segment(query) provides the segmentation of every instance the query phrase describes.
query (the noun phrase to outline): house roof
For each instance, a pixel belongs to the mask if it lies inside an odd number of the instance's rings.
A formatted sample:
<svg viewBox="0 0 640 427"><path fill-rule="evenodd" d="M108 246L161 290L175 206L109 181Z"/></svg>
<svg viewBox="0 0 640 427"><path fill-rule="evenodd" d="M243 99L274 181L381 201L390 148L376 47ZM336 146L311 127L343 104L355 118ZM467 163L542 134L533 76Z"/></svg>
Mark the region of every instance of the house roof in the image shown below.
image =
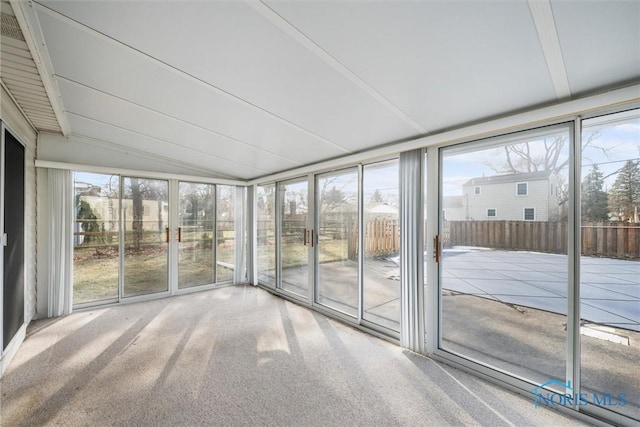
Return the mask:
<svg viewBox="0 0 640 427"><path fill-rule="evenodd" d="M374 206L366 211L370 214L397 215L398 213L398 208L392 206L387 203L381 203Z"/></svg>
<svg viewBox="0 0 640 427"><path fill-rule="evenodd" d="M474 186L492 184L516 182L523 182L548 179L552 172L550 171L539 171L535 172L510 174L496 175L485 177L476 177L467 181L463 186Z"/></svg>

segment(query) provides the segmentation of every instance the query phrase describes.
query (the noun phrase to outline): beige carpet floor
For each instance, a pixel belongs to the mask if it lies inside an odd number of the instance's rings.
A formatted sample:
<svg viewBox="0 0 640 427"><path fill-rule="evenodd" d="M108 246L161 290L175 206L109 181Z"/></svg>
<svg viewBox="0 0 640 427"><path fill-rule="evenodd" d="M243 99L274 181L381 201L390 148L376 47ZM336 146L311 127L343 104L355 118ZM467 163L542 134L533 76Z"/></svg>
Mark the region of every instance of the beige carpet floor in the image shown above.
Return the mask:
<svg viewBox="0 0 640 427"><path fill-rule="evenodd" d="M577 425L577 421L545 408L535 408L532 399L514 394L466 373L415 354L272 295L263 290L243 285L152 301L82 311L62 318L32 322L26 339L1 381L1 426L21 426L57 425L66 426L173 426L220 425L224 426L265 425L301 426L472 425Z"/></svg>

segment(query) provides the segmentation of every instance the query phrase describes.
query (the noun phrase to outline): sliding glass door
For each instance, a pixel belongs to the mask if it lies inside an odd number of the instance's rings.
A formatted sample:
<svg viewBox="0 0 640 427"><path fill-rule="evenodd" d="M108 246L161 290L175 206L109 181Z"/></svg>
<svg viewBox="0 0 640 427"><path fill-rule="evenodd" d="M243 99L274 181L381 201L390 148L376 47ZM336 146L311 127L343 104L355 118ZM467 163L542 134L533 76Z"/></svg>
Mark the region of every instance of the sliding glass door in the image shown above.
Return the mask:
<svg viewBox="0 0 640 427"><path fill-rule="evenodd" d="M74 247L73 266L73 299L75 305L92 302L117 300L119 296L119 283L120 209L120 176L112 175L76 172L74 176L74 196L76 212L73 229L74 233L73 243Z"/></svg>
<svg viewBox="0 0 640 427"><path fill-rule="evenodd" d="M169 181L132 177L123 177L122 222L124 238L123 283L123 297L129 297L168 291L168 250L170 237L169 218L169 204L168 200L169 188Z"/></svg>
<svg viewBox="0 0 640 427"><path fill-rule="evenodd" d="M317 269L316 286L316 302L354 317L358 317L359 305L359 273L358 250L359 212L359 175L357 167L316 176L316 203L317 227L311 234L316 248Z"/></svg>
<svg viewBox="0 0 640 427"><path fill-rule="evenodd" d="M331 309L351 317L353 322L367 324L392 335L400 331L400 273L399 260L400 238L399 213L399 161L395 159L274 183L256 185L256 229L258 278L260 283L302 300L311 298L307 303Z"/></svg>
<svg viewBox="0 0 640 427"><path fill-rule="evenodd" d="M260 282L271 287L276 287L276 254L277 250L276 243L276 188L275 184L257 186L256 202L257 224L256 232L257 240L257 254L258 276Z"/></svg>
<svg viewBox="0 0 640 427"><path fill-rule="evenodd" d="M363 229L364 233L363 248L363 319L398 332L400 331L400 267L399 262L400 236L399 213L399 160L390 161L363 166Z"/></svg>
<svg viewBox="0 0 640 427"><path fill-rule="evenodd" d="M186 182L180 182L178 191L180 207L177 239L178 243L178 288L186 288L201 285L215 283L215 270L214 266L215 254L213 242L215 237L215 186L210 184Z"/></svg>
<svg viewBox="0 0 640 427"><path fill-rule="evenodd" d="M441 167L442 219L443 253L440 263L441 303L441 348L540 384L550 382L551 387L564 392L567 342L568 218L569 147L572 139L569 126L559 126L441 150Z"/></svg>
<svg viewBox="0 0 640 427"><path fill-rule="evenodd" d="M281 263L280 288L306 298L310 286L309 279L309 260L310 234L311 230L308 226L308 183L306 178L278 183L278 191L280 199L280 255Z"/></svg>
<svg viewBox="0 0 640 427"><path fill-rule="evenodd" d="M496 377L506 373L517 386L530 388L535 406L564 406L624 425L636 423L640 412L640 377L635 373L640 365L640 133L640 113L636 109L433 150L440 152L440 212L439 233L443 247L439 262L440 308L438 353L449 359L465 358L495 372Z"/></svg>
<svg viewBox="0 0 640 427"><path fill-rule="evenodd" d="M216 258L216 282L220 283L233 281L236 264L236 248L238 243L236 239L235 211L236 203L235 193L236 187L228 185L216 185L216 250L215 254Z"/></svg>
<svg viewBox="0 0 640 427"><path fill-rule="evenodd" d="M175 293L192 288L232 281L234 277L236 258L235 186L127 176L74 172L74 187L76 211L74 220L73 303L79 305L116 302L123 298L162 293Z"/></svg>

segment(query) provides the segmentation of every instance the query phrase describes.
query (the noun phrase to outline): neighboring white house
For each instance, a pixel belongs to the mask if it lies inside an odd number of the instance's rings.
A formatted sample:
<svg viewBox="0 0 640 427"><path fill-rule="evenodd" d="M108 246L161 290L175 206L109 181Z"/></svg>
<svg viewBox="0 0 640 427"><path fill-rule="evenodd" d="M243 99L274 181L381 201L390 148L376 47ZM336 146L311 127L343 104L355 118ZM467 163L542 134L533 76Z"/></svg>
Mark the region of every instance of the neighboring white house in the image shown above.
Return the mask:
<svg viewBox="0 0 640 427"><path fill-rule="evenodd" d="M464 204L465 196L455 195L457 196L444 196L442 210L443 218L448 221L463 221L467 219L465 212L465 208Z"/></svg>
<svg viewBox="0 0 640 427"><path fill-rule="evenodd" d="M544 221L556 220L560 218L560 180L556 172L545 171L522 173L471 178L463 186L462 203L452 203L444 209L447 220L511 220Z"/></svg>

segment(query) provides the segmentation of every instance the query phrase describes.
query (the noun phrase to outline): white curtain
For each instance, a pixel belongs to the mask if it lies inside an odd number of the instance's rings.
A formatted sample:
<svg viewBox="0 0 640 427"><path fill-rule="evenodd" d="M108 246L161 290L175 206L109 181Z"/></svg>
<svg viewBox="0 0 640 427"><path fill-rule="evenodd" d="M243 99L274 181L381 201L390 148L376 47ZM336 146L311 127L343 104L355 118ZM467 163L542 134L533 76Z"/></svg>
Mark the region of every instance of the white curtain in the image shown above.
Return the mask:
<svg viewBox="0 0 640 427"><path fill-rule="evenodd" d="M72 278L73 234L72 227L75 217L75 210L73 200L73 191L72 174L70 170L48 169L49 210L48 215L48 267L48 317L55 317L71 313L72 309Z"/></svg>
<svg viewBox="0 0 640 427"><path fill-rule="evenodd" d="M246 199L245 222L245 236L246 247L244 251L246 255L246 281L257 286L257 280L255 280L256 272L254 268L254 243L255 239L251 236L255 236L254 219L254 206L255 186L245 187Z"/></svg>
<svg viewBox="0 0 640 427"><path fill-rule="evenodd" d="M247 273L246 264L247 258L246 253L247 249L246 218L246 214L245 214L247 202L246 197L247 192L245 187L237 186L235 187L234 210L235 214L234 223L235 233L236 255L234 275L234 284L246 283L247 279Z"/></svg>
<svg viewBox="0 0 640 427"><path fill-rule="evenodd" d="M423 175L424 155L421 149L400 154L400 218L401 240L400 260L401 272L401 345L411 350L422 353L424 349L424 295L423 286L424 256L422 212L424 208L423 203Z"/></svg>

